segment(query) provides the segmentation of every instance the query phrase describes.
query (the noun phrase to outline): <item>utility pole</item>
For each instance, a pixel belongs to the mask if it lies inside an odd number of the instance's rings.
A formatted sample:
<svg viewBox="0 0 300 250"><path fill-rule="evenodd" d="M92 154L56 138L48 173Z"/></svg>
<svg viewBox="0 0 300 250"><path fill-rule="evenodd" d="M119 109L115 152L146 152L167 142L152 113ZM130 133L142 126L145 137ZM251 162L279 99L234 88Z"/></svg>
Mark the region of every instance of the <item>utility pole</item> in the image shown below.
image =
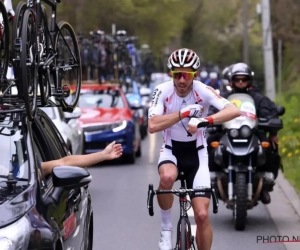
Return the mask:
<svg viewBox="0 0 300 250"><path fill-rule="evenodd" d="M280 100L281 103L282 99L282 41L280 38L278 41L278 66L277 64L278 68L278 77L277 75L278 81L278 92Z"/></svg>
<svg viewBox="0 0 300 250"><path fill-rule="evenodd" d="M265 88L266 94L273 102L276 96L275 89L274 65L273 51L272 38L272 30L270 14L270 0L261 0L262 19L263 47L264 60L265 82Z"/></svg>
<svg viewBox="0 0 300 250"><path fill-rule="evenodd" d="M249 64L249 44L248 27L248 0L243 0L243 9L242 13L243 17L243 60L248 66Z"/></svg>

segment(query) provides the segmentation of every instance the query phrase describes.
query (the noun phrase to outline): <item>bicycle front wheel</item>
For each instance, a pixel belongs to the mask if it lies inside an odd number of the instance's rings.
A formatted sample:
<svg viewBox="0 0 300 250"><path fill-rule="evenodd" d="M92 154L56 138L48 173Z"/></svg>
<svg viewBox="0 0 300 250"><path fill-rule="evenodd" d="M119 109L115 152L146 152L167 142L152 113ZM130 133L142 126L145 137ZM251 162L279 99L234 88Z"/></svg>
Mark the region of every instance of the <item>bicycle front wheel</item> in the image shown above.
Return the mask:
<svg viewBox="0 0 300 250"><path fill-rule="evenodd" d="M22 33L22 48L20 57L21 65L21 70L22 78L21 80L23 88L23 96L25 104L26 110L29 120L33 120L36 111L37 105L37 94L38 64L37 60L38 60L37 34L36 18L34 12L30 10L26 10L23 17L22 28L21 35Z"/></svg>
<svg viewBox="0 0 300 250"><path fill-rule="evenodd" d="M81 65L81 60L76 35L71 25L65 21L61 21L58 25L58 31L56 35L55 44L55 50L57 54L56 59L56 64L55 66L59 68L58 80L56 88L69 89L70 91L69 93L59 100L61 104L64 111L71 112L74 110L77 105L79 98L82 78Z"/></svg>

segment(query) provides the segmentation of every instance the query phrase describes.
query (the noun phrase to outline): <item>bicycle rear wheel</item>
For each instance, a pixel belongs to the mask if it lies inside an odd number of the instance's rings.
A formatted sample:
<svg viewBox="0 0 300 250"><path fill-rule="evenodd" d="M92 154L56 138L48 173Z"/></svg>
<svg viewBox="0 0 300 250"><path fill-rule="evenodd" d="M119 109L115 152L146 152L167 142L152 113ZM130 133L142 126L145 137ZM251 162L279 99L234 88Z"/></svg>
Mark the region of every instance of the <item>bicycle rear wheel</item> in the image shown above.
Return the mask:
<svg viewBox="0 0 300 250"><path fill-rule="evenodd" d="M82 78L81 65L81 61L80 57L79 48L77 41L76 35L71 25L65 21L61 21L58 25L58 30L55 41L55 50L58 54L56 58L56 65L59 69L59 77L56 88L62 87L62 89L71 89L70 93L59 100L62 106L63 111L72 112L77 105L79 98Z"/></svg>
<svg viewBox="0 0 300 250"><path fill-rule="evenodd" d="M22 48L20 57L21 67L22 82L23 90L23 96L25 104L27 115L29 119L33 121L37 106L37 94L38 64L37 33L36 18L34 12L31 10L26 10L23 17L22 28L21 35L22 33Z"/></svg>
<svg viewBox="0 0 300 250"><path fill-rule="evenodd" d="M0 23L0 78L1 80L6 78L9 60L9 45L10 41L9 40L9 28L8 17L6 9L2 1L0 1L0 18L2 19Z"/></svg>

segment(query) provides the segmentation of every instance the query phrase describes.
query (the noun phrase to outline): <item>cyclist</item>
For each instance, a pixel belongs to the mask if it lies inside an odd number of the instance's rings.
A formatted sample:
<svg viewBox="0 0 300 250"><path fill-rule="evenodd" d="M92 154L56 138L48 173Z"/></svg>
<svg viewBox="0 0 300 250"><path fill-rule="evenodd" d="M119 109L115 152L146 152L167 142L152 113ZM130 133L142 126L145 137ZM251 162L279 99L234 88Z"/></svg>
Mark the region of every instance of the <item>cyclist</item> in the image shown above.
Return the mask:
<svg viewBox="0 0 300 250"><path fill-rule="evenodd" d="M215 90L220 89L221 85L221 81L218 79L218 75L217 73L213 71L214 72L210 72L209 75L209 77L205 82L206 85L210 86L215 89Z"/></svg>
<svg viewBox="0 0 300 250"><path fill-rule="evenodd" d="M183 48L175 51L170 55L167 66L171 71L173 80L162 83L157 86L153 93L152 102L149 111L149 132L154 133L162 131L164 142L161 149L158 164L158 170L160 177L160 181L158 189L164 190L172 188L175 181L177 180L178 172L184 170L187 182L187 188L210 187L210 176L208 166L208 159L205 136L206 129L202 128L197 130L197 125L204 127L215 122L224 122L241 115L239 110L227 100L218 95L214 89L195 79L197 70L200 66L200 60L196 53L190 49ZM208 216L208 209L210 201L210 194L197 193L191 197L197 227L196 240L198 249L207 250L211 249L212 239L212 231ZM161 216L162 220L161 229L161 236L158 247L162 250L173 250L171 240L172 231L171 214L171 209L173 201L173 195L162 195L158 197L158 202L161 209ZM206 117L210 104L222 111L209 117Z"/></svg>

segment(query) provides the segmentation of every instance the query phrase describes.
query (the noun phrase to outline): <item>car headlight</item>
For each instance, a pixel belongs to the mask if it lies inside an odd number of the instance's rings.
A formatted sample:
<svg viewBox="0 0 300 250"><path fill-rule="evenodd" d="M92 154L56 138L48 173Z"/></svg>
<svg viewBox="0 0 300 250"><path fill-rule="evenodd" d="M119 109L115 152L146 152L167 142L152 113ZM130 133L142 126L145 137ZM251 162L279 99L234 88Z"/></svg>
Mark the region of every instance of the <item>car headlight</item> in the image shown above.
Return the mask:
<svg viewBox="0 0 300 250"><path fill-rule="evenodd" d="M13 247L12 241L9 239L5 237L4 238L0 238L0 249L3 250L14 250Z"/></svg>
<svg viewBox="0 0 300 250"><path fill-rule="evenodd" d="M125 120L119 123L117 123L115 124L113 129L111 130L114 132L118 132L126 128L127 124L127 121Z"/></svg>
<svg viewBox="0 0 300 250"><path fill-rule="evenodd" d="M249 126L245 125L241 127L240 130L241 136L244 138L246 138L250 136L252 132Z"/></svg>
<svg viewBox="0 0 300 250"><path fill-rule="evenodd" d="M9 225L1 228L0 233L0 249L3 250L14 250L27 249L29 242L30 239L31 225L27 217L25 216L24 216L12 224Z"/></svg>
<svg viewBox="0 0 300 250"><path fill-rule="evenodd" d="M239 134L238 130L236 129L231 129L229 133L231 137L236 138Z"/></svg>

